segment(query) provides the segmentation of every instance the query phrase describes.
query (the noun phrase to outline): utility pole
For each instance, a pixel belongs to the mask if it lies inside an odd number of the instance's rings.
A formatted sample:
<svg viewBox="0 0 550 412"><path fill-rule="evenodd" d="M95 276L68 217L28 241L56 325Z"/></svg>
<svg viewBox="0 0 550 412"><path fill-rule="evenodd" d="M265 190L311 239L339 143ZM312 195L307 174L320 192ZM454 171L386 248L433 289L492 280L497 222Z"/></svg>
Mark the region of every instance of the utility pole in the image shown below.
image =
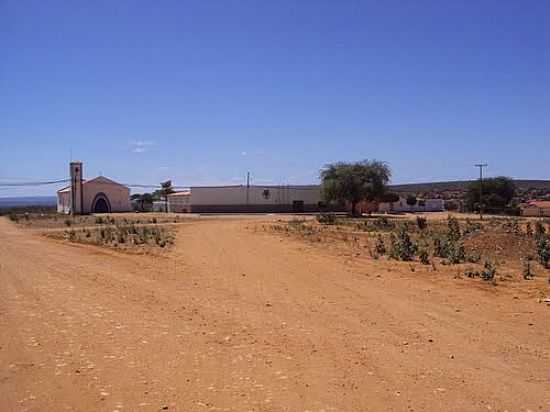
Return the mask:
<svg viewBox="0 0 550 412"><path fill-rule="evenodd" d="M247 213L249 210L249 197L250 179L250 172L247 172L247 178L246 195L246 203Z"/></svg>
<svg viewBox="0 0 550 412"><path fill-rule="evenodd" d="M475 164L474 166L479 168L480 176L480 188L479 199L479 210L480 220L483 220L483 168L489 167L487 166L489 165L485 163L481 163L479 164Z"/></svg>

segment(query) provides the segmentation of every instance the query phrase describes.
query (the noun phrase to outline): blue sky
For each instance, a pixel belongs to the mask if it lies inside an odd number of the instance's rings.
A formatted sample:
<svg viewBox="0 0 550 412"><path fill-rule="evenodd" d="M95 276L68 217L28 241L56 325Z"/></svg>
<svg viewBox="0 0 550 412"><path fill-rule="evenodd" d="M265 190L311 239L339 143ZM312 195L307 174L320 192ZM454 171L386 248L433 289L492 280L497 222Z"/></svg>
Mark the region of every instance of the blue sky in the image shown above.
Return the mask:
<svg viewBox="0 0 550 412"><path fill-rule="evenodd" d="M64 178L67 174L69 155L84 161L87 178L100 173L126 183L155 183L170 177L178 185L242 183L249 169L256 184L316 183L320 167L331 161L374 158L390 162L396 183L473 178L477 172L472 165L482 159L490 164L487 174L550 180L550 1L306 1L33 1L3 0L0 4L0 180ZM55 188L0 190L0 196L53 194Z"/></svg>

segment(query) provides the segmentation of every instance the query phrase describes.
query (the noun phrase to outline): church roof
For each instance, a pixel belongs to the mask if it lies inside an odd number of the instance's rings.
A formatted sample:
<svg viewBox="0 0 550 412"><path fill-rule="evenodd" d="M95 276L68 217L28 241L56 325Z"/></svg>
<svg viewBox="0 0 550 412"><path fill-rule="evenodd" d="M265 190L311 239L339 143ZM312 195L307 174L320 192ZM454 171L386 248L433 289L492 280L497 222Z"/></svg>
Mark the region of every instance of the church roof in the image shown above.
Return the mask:
<svg viewBox="0 0 550 412"><path fill-rule="evenodd" d="M115 185L127 187L110 179L103 176L99 176L95 178L84 182L84 184L87 184L92 182L97 183L113 184Z"/></svg>
<svg viewBox="0 0 550 412"><path fill-rule="evenodd" d="M85 185L92 182L95 183L110 184L120 186L127 188L127 187L110 179L103 176L99 176L95 178L90 180L83 180L83 185ZM68 186L63 188L57 191L57 193L64 193L69 192L71 191L71 187L70 185Z"/></svg>

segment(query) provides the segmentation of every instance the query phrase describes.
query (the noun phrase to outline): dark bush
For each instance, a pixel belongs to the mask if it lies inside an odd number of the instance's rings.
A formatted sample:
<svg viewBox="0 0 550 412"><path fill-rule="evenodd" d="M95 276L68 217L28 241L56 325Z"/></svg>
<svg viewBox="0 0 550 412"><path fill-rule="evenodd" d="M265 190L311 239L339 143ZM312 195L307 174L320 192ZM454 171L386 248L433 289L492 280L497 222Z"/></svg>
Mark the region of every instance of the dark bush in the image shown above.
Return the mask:
<svg viewBox="0 0 550 412"><path fill-rule="evenodd" d="M319 213L316 217L317 221L322 224L332 225L336 223L336 215L333 213Z"/></svg>
<svg viewBox="0 0 550 412"><path fill-rule="evenodd" d="M486 281L492 281L494 278L496 274L496 267L491 261L487 260L485 262L483 271L480 274L481 278Z"/></svg>
<svg viewBox="0 0 550 412"><path fill-rule="evenodd" d="M394 235L392 232L391 238L390 257L397 260L408 261L412 261L416 255L417 249L416 245L412 241L408 233L406 225L401 225L398 230L397 235Z"/></svg>
<svg viewBox="0 0 550 412"><path fill-rule="evenodd" d="M422 230L426 229L427 225L427 220L425 217L417 216L416 219L416 223L419 229Z"/></svg>
<svg viewBox="0 0 550 412"><path fill-rule="evenodd" d="M384 241L382 236L380 235L378 235L376 240L375 247L375 251L378 256L382 256L386 254L386 249Z"/></svg>
<svg viewBox="0 0 550 412"><path fill-rule="evenodd" d="M426 248L421 248L418 254L419 258L421 263L425 265L429 265L430 263L429 254Z"/></svg>
<svg viewBox="0 0 550 412"><path fill-rule="evenodd" d="M545 268L549 268L550 258L550 236L543 234L538 237L536 244L536 250L539 261L541 265Z"/></svg>

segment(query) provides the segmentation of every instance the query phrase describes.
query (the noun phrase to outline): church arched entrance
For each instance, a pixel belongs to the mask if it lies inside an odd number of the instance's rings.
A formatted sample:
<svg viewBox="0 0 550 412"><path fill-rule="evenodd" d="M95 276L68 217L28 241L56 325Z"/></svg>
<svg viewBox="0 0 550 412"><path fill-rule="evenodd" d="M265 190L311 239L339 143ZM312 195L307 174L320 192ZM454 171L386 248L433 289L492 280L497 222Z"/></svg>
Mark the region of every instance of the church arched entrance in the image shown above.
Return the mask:
<svg viewBox="0 0 550 412"><path fill-rule="evenodd" d="M109 213L111 212L111 208L110 203L107 197L104 193L100 193L96 195L92 204L92 213Z"/></svg>

